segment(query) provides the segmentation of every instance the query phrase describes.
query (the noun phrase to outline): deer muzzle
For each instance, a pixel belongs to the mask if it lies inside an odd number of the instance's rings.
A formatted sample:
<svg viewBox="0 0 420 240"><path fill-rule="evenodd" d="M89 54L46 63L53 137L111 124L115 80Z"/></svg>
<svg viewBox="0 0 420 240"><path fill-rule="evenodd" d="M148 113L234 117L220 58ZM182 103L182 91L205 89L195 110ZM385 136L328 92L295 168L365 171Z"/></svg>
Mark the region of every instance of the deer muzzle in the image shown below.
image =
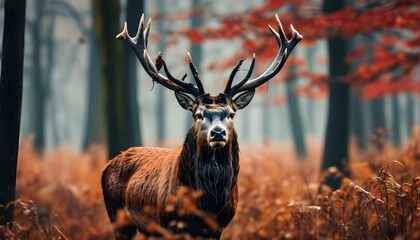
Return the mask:
<svg viewBox="0 0 420 240"><path fill-rule="evenodd" d="M228 137L228 133L225 127L221 125L218 124L218 125L213 126L210 130L208 134L208 141L209 145L213 148L222 147L224 147L227 141Z"/></svg>

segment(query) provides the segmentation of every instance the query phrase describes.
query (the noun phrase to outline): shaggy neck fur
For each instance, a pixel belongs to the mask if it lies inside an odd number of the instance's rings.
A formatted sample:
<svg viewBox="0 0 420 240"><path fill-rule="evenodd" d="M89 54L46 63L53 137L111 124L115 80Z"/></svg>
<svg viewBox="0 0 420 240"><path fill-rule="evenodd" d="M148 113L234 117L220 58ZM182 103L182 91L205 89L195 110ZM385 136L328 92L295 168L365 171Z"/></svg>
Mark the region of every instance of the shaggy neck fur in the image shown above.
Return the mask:
<svg viewBox="0 0 420 240"><path fill-rule="evenodd" d="M200 190L204 193L198 200L198 207L206 212L210 212L217 214L224 205L232 188L236 183L239 170L239 150L236 131L232 131L232 139L222 148L211 148L205 144L200 145L197 140L194 132L192 128L188 133L184 142L183 149L180 156L180 165L179 178L182 184L189 187L193 190Z"/></svg>

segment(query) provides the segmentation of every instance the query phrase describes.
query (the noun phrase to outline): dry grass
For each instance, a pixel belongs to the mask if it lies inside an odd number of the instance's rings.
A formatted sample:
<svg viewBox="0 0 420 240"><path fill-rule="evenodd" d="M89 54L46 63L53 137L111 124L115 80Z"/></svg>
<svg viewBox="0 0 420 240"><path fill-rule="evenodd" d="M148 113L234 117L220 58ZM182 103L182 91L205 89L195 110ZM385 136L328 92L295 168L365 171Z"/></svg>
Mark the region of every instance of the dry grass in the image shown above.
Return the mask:
<svg viewBox="0 0 420 240"><path fill-rule="evenodd" d="M241 171L239 180L240 200L236 216L223 234L223 239L389 239L402 238L420 239L420 139L417 135L403 150L385 144L381 150L375 149L363 153L352 147L350 169L352 173L352 179L345 178L341 188L334 192L322 184L323 177L333 174L339 174L334 168L322 174L318 174L321 146L314 141L310 141L308 153L309 159L303 162L297 161L289 146L266 146L259 148L248 146L242 146L241 161ZM23 142L20 149L17 189L19 200L15 202L16 214L14 228L0 227L0 238L13 239L112 239L112 226L109 222L103 202L100 186L100 172L106 160L105 148L94 146L84 153L79 153L64 147L38 157L29 142Z"/></svg>
<svg viewBox="0 0 420 240"><path fill-rule="evenodd" d="M106 153L104 148L95 146L91 147L86 153L80 153L64 148L57 149L51 153L44 154L41 156L37 155L29 142L23 141L19 153L17 188L17 198L22 199L15 203L17 216L12 232L16 234L17 239L112 239L112 227L109 223L102 198L102 194L100 186L100 178L101 170L106 160ZM35 216L32 222L26 222L23 228L21 222L27 216ZM38 235L33 236L33 229L38 229Z"/></svg>

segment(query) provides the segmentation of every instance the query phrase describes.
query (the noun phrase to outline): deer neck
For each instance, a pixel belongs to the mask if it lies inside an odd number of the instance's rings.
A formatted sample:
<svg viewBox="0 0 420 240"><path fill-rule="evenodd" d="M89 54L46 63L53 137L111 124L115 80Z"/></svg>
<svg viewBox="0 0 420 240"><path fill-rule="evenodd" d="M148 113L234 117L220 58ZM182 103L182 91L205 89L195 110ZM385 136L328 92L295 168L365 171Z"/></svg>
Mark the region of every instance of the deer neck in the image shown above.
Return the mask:
<svg viewBox="0 0 420 240"><path fill-rule="evenodd" d="M239 150L236 132L233 132L232 139L229 144L222 148L199 147L196 140L196 134L190 129L186 137L180 157L180 167L179 176L180 182L195 191L202 191L203 195L198 200L198 205L202 210L218 213L225 203L232 189L236 183L239 170Z"/></svg>

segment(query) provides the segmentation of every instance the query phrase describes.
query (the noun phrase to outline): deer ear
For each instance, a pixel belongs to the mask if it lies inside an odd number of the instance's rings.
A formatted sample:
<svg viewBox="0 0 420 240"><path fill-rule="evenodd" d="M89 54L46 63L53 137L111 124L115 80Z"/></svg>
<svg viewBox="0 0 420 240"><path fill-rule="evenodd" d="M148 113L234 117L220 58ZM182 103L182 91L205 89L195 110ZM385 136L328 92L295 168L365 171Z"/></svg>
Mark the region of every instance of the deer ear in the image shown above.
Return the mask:
<svg viewBox="0 0 420 240"><path fill-rule="evenodd" d="M177 100L181 107L185 109L186 110L193 111L196 102L192 99L192 98L185 94L177 91L176 90L175 95Z"/></svg>
<svg viewBox="0 0 420 240"><path fill-rule="evenodd" d="M243 93L236 98L234 100L234 107L238 110L245 108L251 101L255 93L255 89L251 90L250 90L244 93Z"/></svg>

